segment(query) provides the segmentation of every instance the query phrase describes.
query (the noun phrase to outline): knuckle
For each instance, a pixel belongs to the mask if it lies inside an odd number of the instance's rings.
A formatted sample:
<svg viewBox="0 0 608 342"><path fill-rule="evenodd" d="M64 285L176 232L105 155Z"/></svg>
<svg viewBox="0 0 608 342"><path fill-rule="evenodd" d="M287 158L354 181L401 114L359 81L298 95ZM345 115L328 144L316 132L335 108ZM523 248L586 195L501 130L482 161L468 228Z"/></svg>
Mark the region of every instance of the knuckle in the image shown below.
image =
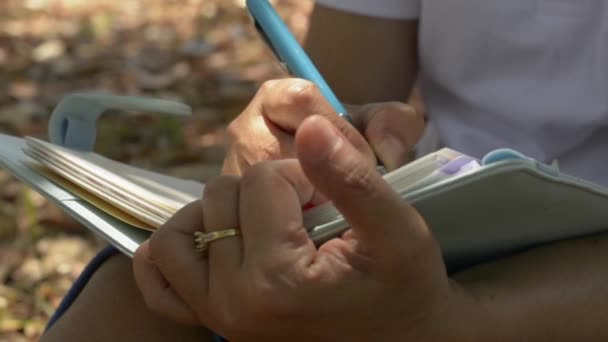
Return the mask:
<svg viewBox="0 0 608 342"><path fill-rule="evenodd" d="M424 117L417 112L413 107L407 104L398 102L389 102L391 103L382 104L370 109L369 116L365 123L364 134L369 141L376 142L384 142L388 134L395 138L407 148L413 147L419 139L424 130Z"/></svg>
<svg viewBox="0 0 608 342"><path fill-rule="evenodd" d="M272 160L277 159L282 157L281 152L281 144L278 140L272 139L273 140L269 141L261 147L261 151L260 152L261 156L263 156L265 160Z"/></svg>
<svg viewBox="0 0 608 342"><path fill-rule="evenodd" d="M311 106L317 96L318 91L316 87L312 82L305 80L296 80L291 79L287 80L282 80L280 84L273 84L271 89L264 90L269 96L262 103L262 114L266 117L272 117L272 114L282 114L283 112L297 108L305 108Z"/></svg>
<svg viewBox="0 0 608 342"><path fill-rule="evenodd" d="M233 158L237 160L246 167L246 169L261 162L279 159L290 155L290 145L277 140L274 136L259 136L255 139L250 138L239 138L232 141L227 152L227 157Z"/></svg>
<svg viewBox="0 0 608 342"><path fill-rule="evenodd" d="M254 185L260 182L262 182L269 178L269 174L273 171L271 167L270 162L260 162L253 165L247 169L243 175L242 182L243 186L249 186Z"/></svg>
<svg viewBox="0 0 608 342"><path fill-rule="evenodd" d="M410 115L411 113L416 111L411 106L405 103L397 102L390 102L384 105L378 106L376 115L380 117L384 117L384 118L393 116L398 117L406 115Z"/></svg>
<svg viewBox="0 0 608 342"><path fill-rule="evenodd" d="M231 153L236 153L239 157L240 158L247 160L248 162L252 162L255 161L255 158L251 158L251 154L255 155L255 153L253 153L254 148L247 141L243 139L238 138L234 140L231 146Z"/></svg>
<svg viewBox="0 0 608 342"><path fill-rule="evenodd" d="M390 102L389 105L391 107L396 111L406 113L412 113L416 112L416 109L411 105L407 103L401 102Z"/></svg>
<svg viewBox="0 0 608 342"><path fill-rule="evenodd" d="M410 117L413 115L417 116L417 112L414 107L406 103L398 102L389 102L375 105L368 107L369 112L369 120L378 120L387 121L393 118L406 117Z"/></svg>
<svg viewBox="0 0 608 342"><path fill-rule="evenodd" d="M224 176L219 176L213 179L206 184L205 185L203 197L203 202L206 199L211 199L220 196L228 191L236 191L238 188L239 178L236 176L231 176L228 175Z"/></svg>
<svg viewBox="0 0 608 342"><path fill-rule="evenodd" d="M274 93L275 87L280 80L267 80L260 86L258 94L262 95L263 96Z"/></svg>
<svg viewBox="0 0 608 342"><path fill-rule="evenodd" d="M409 104L400 102L392 102L391 105L395 113L398 113L399 116L406 118L409 124L424 124L425 119L423 112L419 111L413 106Z"/></svg>
<svg viewBox="0 0 608 342"><path fill-rule="evenodd" d="M373 170L367 163L352 163L347 171L345 169L343 183L349 190L366 196L367 197L374 197L377 193L374 181L374 177Z"/></svg>
<svg viewBox="0 0 608 342"><path fill-rule="evenodd" d="M240 122L240 116L234 120L227 126L226 131L226 135L230 143L231 142L237 140L242 133L242 126Z"/></svg>
<svg viewBox="0 0 608 342"><path fill-rule="evenodd" d="M283 98L284 104L288 106L306 106L312 103L316 97L316 95L318 92L316 85L309 81L303 80L297 80L296 82L291 84L290 87L292 90L287 92ZM297 90L293 90L293 86L297 87Z"/></svg>
<svg viewBox="0 0 608 342"><path fill-rule="evenodd" d="M241 187L244 188L249 189L253 188L262 190L267 193L284 194L289 190L291 186L289 182L285 180L281 173L281 166L285 164L281 161L262 161L262 162L255 164L247 169L241 181Z"/></svg>
<svg viewBox="0 0 608 342"><path fill-rule="evenodd" d="M238 119L231 122L228 126L226 130L227 142L227 149L234 153L242 154L246 151L250 149L250 144L245 139L246 135L246 127Z"/></svg>
<svg viewBox="0 0 608 342"><path fill-rule="evenodd" d="M393 105L383 104L379 104L381 105L376 105L371 107L370 113L370 117L374 119L376 119L380 117L385 117L395 111Z"/></svg>

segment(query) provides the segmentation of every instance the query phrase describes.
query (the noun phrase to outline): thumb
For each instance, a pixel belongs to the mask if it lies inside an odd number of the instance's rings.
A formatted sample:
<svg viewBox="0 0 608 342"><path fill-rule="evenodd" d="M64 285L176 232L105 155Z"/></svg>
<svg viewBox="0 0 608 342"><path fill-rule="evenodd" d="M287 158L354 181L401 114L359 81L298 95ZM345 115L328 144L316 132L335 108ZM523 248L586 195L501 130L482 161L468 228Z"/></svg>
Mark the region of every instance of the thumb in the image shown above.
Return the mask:
<svg viewBox="0 0 608 342"><path fill-rule="evenodd" d="M389 171L399 168L409 160L410 154L416 144L421 137L424 130L424 117L418 113L413 107L403 103L395 102L387 102L383 103L375 103L362 106L356 108L351 111L351 115L356 124L378 157Z"/></svg>
<svg viewBox="0 0 608 342"><path fill-rule="evenodd" d="M415 209L405 203L375 170L374 166L326 119L320 116L312 116L304 121L296 133L296 150L303 170L314 187L329 199L342 214L358 237L372 248L386 251L392 245L397 249L402 249L423 239L428 240L430 233Z"/></svg>

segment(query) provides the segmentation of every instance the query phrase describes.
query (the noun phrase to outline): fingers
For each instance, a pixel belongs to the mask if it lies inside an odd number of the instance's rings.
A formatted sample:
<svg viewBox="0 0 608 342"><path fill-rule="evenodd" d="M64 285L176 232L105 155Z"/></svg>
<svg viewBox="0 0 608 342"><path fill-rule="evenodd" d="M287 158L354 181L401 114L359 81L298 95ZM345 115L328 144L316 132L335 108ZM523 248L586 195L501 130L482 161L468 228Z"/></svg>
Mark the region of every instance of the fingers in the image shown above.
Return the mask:
<svg viewBox="0 0 608 342"><path fill-rule="evenodd" d="M313 115L321 115L327 119L345 135L358 150L365 154L371 161L375 161L375 157L372 150L356 128L338 115L319 90L312 82L301 79L285 79L266 82L261 89L257 96L260 97L259 108L260 106L260 113L272 123L284 131L293 134L304 120Z"/></svg>
<svg viewBox="0 0 608 342"><path fill-rule="evenodd" d="M252 109L253 103L246 111L233 121L229 125L226 132L227 144L227 151L222 170L222 174L227 175L242 175L247 168L259 162L263 161L288 158L295 156L295 152L293 148L293 135L285 132L260 114L257 108Z"/></svg>
<svg viewBox="0 0 608 342"><path fill-rule="evenodd" d="M198 323L197 317L187 304L176 294L167 281L162 275L151 258L149 248L149 244L146 240L137 250L133 262L133 269L135 278L137 285L141 292L147 306L156 313L169 318L180 323L193 325Z"/></svg>
<svg viewBox="0 0 608 342"><path fill-rule="evenodd" d="M206 233L229 229L240 229L239 218L239 189L240 179L236 177L224 176L215 179L206 184L202 204L204 214L204 224ZM210 281L214 282L225 283L229 282L228 272L239 268L242 262L242 245L240 237L229 237L216 240L209 244L208 248Z"/></svg>
<svg viewBox="0 0 608 342"><path fill-rule="evenodd" d="M377 156L388 170L392 171L406 163L413 148L422 135L425 120L410 106L396 102L390 103L382 103L350 108L349 113L355 124L356 128L338 115L313 83L305 80L292 78L268 81L262 86L250 104L228 127L227 132L228 148L222 171L223 174L242 175L248 167L262 161L290 158L295 156L293 141L294 132L305 119L313 115L321 115L330 121L370 162L375 163Z"/></svg>
<svg viewBox="0 0 608 342"><path fill-rule="evenodd" d="M167 222L152 235L149 241L149 249L150 257L173 289L191 308L205 308L207 304L206 296L208 291L207 274L207 263L201 253L196 250L193 236L195 231L203 231L203 215L201 201L196 201L187 205L179 211ZM206 310L195 310L199 312Z"/></svg>
<svg viewBox="0 0 608 342"><path fill-rule="evenodd" d="M338 117L335 111L312 82L301 79L284 79L265 82L261 88L259 94L261 96L260 107L261 113L273 123L285 131L293 133L304 119L313 114L323 115L327 117L332 116Z"/></svg>
<svg viewBox="0 0 608 342"><path fill-rule="evenodd" d="M359 107L350 112L357 126L364 135L378 157L389 171L399 168L406 163L411 152L421 137L424 130L424 119L422 115L417 113L414 108L406 104L394 102L371 104Z"/></svg>
<svg viewBox="0 0 608 342"><path fill-rule="evenodd" d="M364 157L325 119L319 116L313 116L302 123L296 135L296 143L298 158L306 175L313 185L330 200L344 216L358 236L375 248L384 249L391 245L400 244L405 246L414 244L423 239L428 239L429 233L424 223L413 208L405 204L375 170L372 166L365 162Z"/></svg>
<svg viewBox="0 0 608 342"><path fill-rule="evenodd" d="M241 184L240 213L245 255L245 261L255 260L270 264L290 262L306 262L307 257L314 255L315 247L303 226L301 206L313 200L315 191L302 172L298 162L293 159L259 164L247 171L242 180ZM291 247L286 250L285 246Z"/></svg>

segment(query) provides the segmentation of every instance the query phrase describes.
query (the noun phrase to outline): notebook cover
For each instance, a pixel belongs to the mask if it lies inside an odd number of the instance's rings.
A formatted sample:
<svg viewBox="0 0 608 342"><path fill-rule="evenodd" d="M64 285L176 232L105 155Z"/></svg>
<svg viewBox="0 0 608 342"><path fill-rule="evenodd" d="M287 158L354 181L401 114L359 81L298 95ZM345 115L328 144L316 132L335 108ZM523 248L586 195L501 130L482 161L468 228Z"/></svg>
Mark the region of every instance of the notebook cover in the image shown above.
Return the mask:
<svg viewBox="0 0 608 342"><path fill-rule="evenodd" d="M100 210L77 197L60 186L46 179L24 164L35 162L21 151L25 145L25 140L7 135L0 134L0 166L4 167L17 178L51 201L88 228L97 233L128 256L132 256L139 245L149 236L149 232L129 225Z"/></svg>
<svg viewBox="0 0 608 342"><path fill-rule="evenodd" d="M486 260L508 255L540 244L597 233L608 230L608 189L561 173L556 169L532 160L512 159L486 165L475 172L429 186L403 196L422 214L440 244L447 267L451 271ZM313 236L317 239L324 240L332 237L347 224L340 219L314 229Z"/></svg>
<svg viewBox="0 0 608 342"><path fill-rule="evenodd" d="M556 170L531 160L516 159L495 162L472 173L438 183L408 194L407 198L423 215L439 242L449 270L453 270L486 260L506 255L543 243L601 232L608 228L608 191L601 187L560 173ZM24 145L24 140L0 134L0 163L18 178L33 188L90 229L101 235L127 255L132 256L139 245L149 236L149 232L134 227L120 221L80 199L31 170L23 163L33 161L21 151ZM315 228L312 232L314 238L320 241L336 235L337 229L345 225L342 219Z"/></svg>

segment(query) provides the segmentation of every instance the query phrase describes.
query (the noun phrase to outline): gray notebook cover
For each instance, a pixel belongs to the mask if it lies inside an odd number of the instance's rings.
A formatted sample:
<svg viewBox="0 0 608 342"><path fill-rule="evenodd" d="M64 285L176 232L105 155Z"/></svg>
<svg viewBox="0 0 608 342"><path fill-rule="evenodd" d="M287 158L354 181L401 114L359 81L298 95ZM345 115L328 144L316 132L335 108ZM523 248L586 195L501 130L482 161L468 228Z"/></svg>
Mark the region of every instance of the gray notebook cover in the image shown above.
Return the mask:
<svg viewBox="0 0 608 342"><path fill-rule="evenodd" d="M506 255L538 244L601 232L608 228L608 191L596 185L562 174L556 169L529 159L510 159L491 163L474 172L429 186L404 196L419 210L428 223L440 243L448 268L452 270L482 261ZM80 199L30 169L22 162L32 160L21 151L25 144L22 139L0 134L0 164L17 177L64 210L91 230L99 234L127 255L132 256L140 243L146 239L149 233L121 222ZM339 219L314 228L311 234L316 241L322 241L336 235L346 227L344 220Z"/></svg>
<svg viewBox="0 0 608 342"><path fill-rule="evenodd" d="M110 243L127 255L132 256L139 245L149 236L149 232L133 227L118 220L75 196L61 187L41 176L23 163L33 160L22 152L22 148L25 147L25 141L22 139L0 134L0 165L8 170L16 177L31 187L87 227L104 238Z"/></svg>

